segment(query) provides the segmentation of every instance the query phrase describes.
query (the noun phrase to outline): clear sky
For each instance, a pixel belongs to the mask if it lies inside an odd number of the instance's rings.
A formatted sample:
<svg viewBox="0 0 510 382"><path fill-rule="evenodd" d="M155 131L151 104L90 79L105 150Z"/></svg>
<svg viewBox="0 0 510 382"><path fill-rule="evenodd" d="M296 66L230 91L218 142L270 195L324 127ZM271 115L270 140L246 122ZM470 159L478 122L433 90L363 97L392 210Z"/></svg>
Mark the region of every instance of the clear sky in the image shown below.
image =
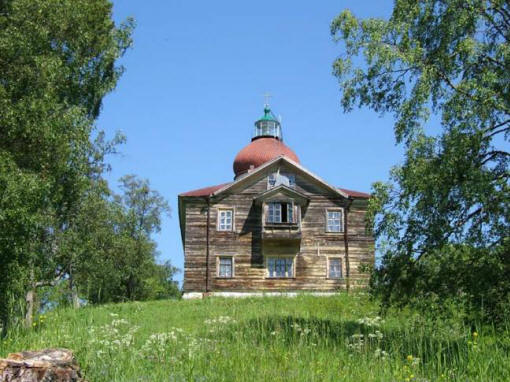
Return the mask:
<svg viewBox="0 0 510 382"><path fill-rule="evenodd" d="M121 61L126 70L115 91L106 97L98 124L111 138L118 129L127 136L127 143L120 148L122 155L108 158L114 170L106 176L115 190L119 177L131 173L150 180L151 185L168 200L172 208L172 216L164 220L161 233L155 237L161 254L159 261L170 259L179 268L183 268L183 250L180 237L176 195L189 190L231 181L233 177L232 162L238 151L250 142L254 121L263 114L264 92L272 93L271 106L276 115L281 115L285 143L295 151L303 165L333 185L368 192L373 181L387 179L390 167L402 160L402 150L394 145L392 115L381 117L371 110L363 109L344 114L340 105L341 95L337 80L332 74L332 63L342 49L332 41L329 31L331 20L345 8L362 17L389 17L391 2L370 0L346 1L266 1L114 0L114 17L117 22L129 16L135 17L134 45Z"/></svg>

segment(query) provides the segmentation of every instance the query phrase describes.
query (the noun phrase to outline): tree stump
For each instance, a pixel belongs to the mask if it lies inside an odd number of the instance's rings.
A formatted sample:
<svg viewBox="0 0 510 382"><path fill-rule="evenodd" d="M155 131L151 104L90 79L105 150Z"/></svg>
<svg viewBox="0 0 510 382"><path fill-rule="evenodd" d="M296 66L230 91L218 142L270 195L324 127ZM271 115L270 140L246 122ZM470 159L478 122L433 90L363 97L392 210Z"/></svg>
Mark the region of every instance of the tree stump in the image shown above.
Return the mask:
<svg viewBox="0 0 510 382"><path fill-rule="evenodd" d="M0 382L87 382L81 377L80 368L71 351L64 349L47 349L40 351L29 351L9 354L6 359L0 359Z"/></svg>

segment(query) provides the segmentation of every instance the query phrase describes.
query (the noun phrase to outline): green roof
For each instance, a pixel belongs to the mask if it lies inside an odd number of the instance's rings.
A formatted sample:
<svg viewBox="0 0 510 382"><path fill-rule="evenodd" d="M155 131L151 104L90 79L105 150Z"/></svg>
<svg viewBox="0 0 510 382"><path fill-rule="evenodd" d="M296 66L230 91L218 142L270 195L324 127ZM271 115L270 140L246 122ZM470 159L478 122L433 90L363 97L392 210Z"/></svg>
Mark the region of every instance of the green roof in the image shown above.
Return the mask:
<svg viewBox="0 0 510 382"><path fill-rule="evenodd" d="M264 120L269 121L274 121L278 122L276 118L269 107L267 105L264 109L264 115L258 120L260 121Z"/></svg>

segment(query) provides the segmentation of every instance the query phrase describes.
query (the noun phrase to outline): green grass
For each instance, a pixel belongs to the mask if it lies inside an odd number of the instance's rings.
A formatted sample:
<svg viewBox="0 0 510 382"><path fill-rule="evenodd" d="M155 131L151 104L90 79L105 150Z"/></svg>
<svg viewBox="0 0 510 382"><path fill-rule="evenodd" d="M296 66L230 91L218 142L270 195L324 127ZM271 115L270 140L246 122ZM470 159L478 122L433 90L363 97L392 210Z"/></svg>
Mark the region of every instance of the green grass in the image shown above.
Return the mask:
<svg viewBox="0 0 510 382"><path fill-rule="evenodd" d="M30 331L13 331L7 339L0 343L0 356L6 356L8 352L56 347L68 348L74 350L88 381L372 381L510 381L510 332L489 327L470 328L455 320L445 321L426 318L412 311L392 312L382 320L377 319L378 306L364 294L342 295L332 297L263 298L235 299L211 298L204 300L133 303L59 310L38 318L36 327Z"/></svg>

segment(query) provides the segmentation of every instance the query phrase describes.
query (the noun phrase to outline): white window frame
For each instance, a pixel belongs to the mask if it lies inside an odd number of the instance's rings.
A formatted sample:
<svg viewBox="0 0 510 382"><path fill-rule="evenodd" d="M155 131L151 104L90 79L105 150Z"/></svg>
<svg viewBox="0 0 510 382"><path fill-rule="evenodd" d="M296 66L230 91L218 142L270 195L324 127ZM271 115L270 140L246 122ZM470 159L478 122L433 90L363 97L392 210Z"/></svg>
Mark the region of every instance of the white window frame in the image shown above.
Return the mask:
<svg viewBox="0 0 510 382"><path fill-rule="evenodd" d="M291 279L295 278L296 272L295 265L296 261L295 260L295 256L280 256L274 255L276 256L269 256L265 257L266 278L277 279ZM284 259L285 261L285 275L283 276L279 275L281 276L275 275L271 276L269 265L271 259ZM287 261L290 260L291 262L291 270L292 274L291 275L287 275ZM275 274L276 272L276 263L275 265Z"/></svg>
<svg viewBox="0 0 510 382"><path fill-rule="evenodd" d="M267 210L267 216L265 216L265 224L298 224L298 218L295 206L294 201L290 200L291 201L281 201L274 200L266 202ZM278 207L275 211L279 211L279 221L270 221L271 213L270 214L271 205L279 205L279 209ZM283 216L283 208L287 208L287 221L285 222L282 220ZM289 219L290 216L293 219Z"/></svg>
<svg viewBox="0 0 510 382"><path fill-rule="evenodd" d="M343 233L344 231L344 223L345 219L344 210L343 208L327 208L325 212L325 231L329 233L336 233L334 234ZM339 231L334 230L330 230L329 221L329 213L331 212L340 212L341 216L340 217L340 224Z"/></svg>
<svg viewBox="0 0 510 382"><path fill-rule="evenodd" d="M277 224L282 223L282 211L281 204L283 203L279 202L272 201L267 203L267 219L266 223L271 224ZM271 220L273 214L273 219L278 217L278 211L279 213L279 219L274 220L276 219ZM272 215L271 212L271 208L272 206L276 206L273 208L273 213ZM277 209L276 207L277 205L278 207Z"/></svg>
<svg viewBox="0 0 510 382"><path fill-rule="evenodd" d="M216 269L217 267L216 276L219 278L225 278L227 279L236 277L235 276L235 257L232 255L218 255L216 258ZM221 275L221 260L224 259L230 259L231 261L231 275L229 276Z"/></svg>
<svg viewBox="0 0 510 382"><path fill-rule="evenodd" d="M217 210L217 231L228 232L233 231L234 229L234 223L235 225L234 217L235 213L234 208L223 207L219 207ZM225 228L222 228L221 219L221 213L225 211L230 211L231 213L231 222L230 227L226 226Z"/></svg>
<svg viewBox="0 0 510 382"><path fill-rule="evenodd" d="M268 190L274 188L276 185L276 174L275 172L268 174L267 183L267 188Z"/></svg>
<svg viewBox="0 0 510 382"><path fill-rule="evenodd" d="M327 279L338 280L342 280L344 277L343 265L343 261L342 257L338 256L329 256L327 260ZM334 260L338 260L340 263L340 276L338 277L332 277L331 274L331 262Z"/></svg>

